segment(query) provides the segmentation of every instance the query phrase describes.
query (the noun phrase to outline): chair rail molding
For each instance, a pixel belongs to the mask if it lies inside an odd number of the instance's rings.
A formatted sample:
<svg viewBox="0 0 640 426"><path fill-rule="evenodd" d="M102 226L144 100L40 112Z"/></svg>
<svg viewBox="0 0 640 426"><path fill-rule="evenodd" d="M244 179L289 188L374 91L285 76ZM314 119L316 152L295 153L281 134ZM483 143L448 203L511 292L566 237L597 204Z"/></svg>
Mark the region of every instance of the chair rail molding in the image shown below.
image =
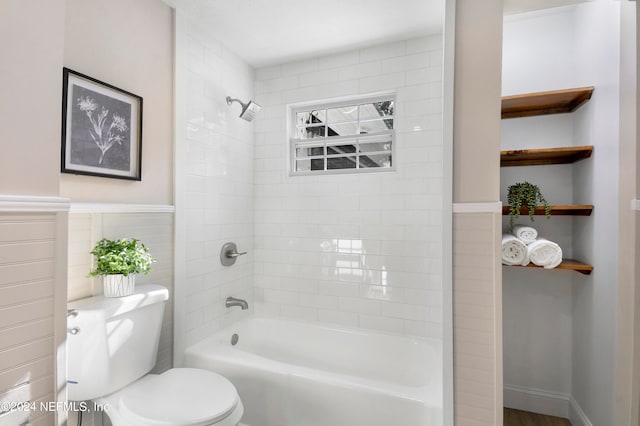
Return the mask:
<svg viewBox="0 0 640 426"><path fill-rule="evenodd" d="M114 203L99 203L77 202L72 202L70 208L70 213L174 213L176 208L172 205L140 204Z"/></svg>
<svg viewBox="0 0 640 426"><path fill-rule="evenodd" d="M497 201L495 202L465 202L453 203L452 210L454 214L459 213L502 213L502 201Z"/></svg>
<svg viewBox="0 0 640 426"><path fill-rule="evenodd" d="M70 200L64 197L44 196L16 195L4 195L0 194L0 212L68 212L70 208Z"/></svg>

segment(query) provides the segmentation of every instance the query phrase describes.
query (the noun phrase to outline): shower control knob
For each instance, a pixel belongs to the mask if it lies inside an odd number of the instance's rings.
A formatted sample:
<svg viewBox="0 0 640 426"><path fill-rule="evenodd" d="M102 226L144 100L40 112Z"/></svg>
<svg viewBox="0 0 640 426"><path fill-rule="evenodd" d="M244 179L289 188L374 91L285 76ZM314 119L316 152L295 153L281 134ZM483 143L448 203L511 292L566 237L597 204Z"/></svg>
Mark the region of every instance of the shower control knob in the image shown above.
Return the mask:
<svg viewBox="0 0 640 426"><path fill-rule="evenodd" d="M247 253L246 251L244 252L227 252L226 255L228 257L234 258L237 257L248 254Z"/></svg>
<svg viewBox="0 0 640 426"><path fill-rule="evenodd" d="M234 264L239 256L246 255L247 253L246 251L242 252L238 252L236 244L232 242L226 242L222 247L220 254L220 259L223 266L230 266Z"/></svg>

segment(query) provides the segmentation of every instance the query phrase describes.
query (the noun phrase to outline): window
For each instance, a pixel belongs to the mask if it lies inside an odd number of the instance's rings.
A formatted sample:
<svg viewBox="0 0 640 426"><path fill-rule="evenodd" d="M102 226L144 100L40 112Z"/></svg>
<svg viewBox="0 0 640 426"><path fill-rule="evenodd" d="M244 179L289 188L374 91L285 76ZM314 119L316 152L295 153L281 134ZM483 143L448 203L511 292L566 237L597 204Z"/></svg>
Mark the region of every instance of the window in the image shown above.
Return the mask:
<svg viewBox="0 0 640 426"><path fill-rule="evenodd" d="M291 175L297 175L392 170L393 162L395 97L391 95L379 97L347 101L337 103L300 106L292 108L291 147Z"/></svg>

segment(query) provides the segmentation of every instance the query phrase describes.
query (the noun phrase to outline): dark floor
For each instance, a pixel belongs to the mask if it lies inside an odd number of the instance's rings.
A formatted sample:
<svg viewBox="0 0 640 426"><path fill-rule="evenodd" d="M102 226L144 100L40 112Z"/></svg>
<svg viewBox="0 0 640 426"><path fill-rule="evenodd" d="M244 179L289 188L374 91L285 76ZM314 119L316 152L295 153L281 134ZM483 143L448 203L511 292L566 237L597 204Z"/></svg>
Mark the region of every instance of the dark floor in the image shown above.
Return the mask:
<svg viewBox="0 0 640 426"><path fill-rule="evenodd" d="M507 408L504 408L504 426L572 426L568 419L556 417Z"/></svg>

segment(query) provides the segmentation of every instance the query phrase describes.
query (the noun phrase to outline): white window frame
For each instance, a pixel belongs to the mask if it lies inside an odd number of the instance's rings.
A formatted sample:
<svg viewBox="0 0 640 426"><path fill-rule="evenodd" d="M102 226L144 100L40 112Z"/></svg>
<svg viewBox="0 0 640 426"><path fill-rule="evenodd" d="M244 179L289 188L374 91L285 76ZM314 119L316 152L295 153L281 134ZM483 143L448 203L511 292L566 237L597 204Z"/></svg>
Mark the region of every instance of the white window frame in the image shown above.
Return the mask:
<svg viewBox="0 0 640 426"><path fill-rule="evenodd" d="M337 101L329 101L289 105L289 124L288 128L289 142L289 176L313 176L341 174L381 173L392 172L396 170L396 140L395 136L396 120L395 110L396 106L396 93L386 93L377 95L356 96ZM317 109L327 109L392 100L394 104L394 114L387 117L394 120L393 129L381 132L340 136L327 136L305 139L295 138L296 132L296 113ZM359 145L367 143L385 135L389 138L391 145L391 151L368 152L367 155L386 154L391 154L391 167L370 167L360 168L358 163L356 168L342 169L327 169L327 158L340 157L346 157L342 155L331 155L327 153L326 147L335 145L341 142L352 142L356 149L353 155L359 163ZM325 170L296 171L296 160L301 158L324 159ZM311 157L296 157L296 148L306 145L324 147L324 154ZM377 121L380 119L360 121L359 115L356 121L357 126L368 121ZM330 124L340 124L336 122Z"/></svg>

